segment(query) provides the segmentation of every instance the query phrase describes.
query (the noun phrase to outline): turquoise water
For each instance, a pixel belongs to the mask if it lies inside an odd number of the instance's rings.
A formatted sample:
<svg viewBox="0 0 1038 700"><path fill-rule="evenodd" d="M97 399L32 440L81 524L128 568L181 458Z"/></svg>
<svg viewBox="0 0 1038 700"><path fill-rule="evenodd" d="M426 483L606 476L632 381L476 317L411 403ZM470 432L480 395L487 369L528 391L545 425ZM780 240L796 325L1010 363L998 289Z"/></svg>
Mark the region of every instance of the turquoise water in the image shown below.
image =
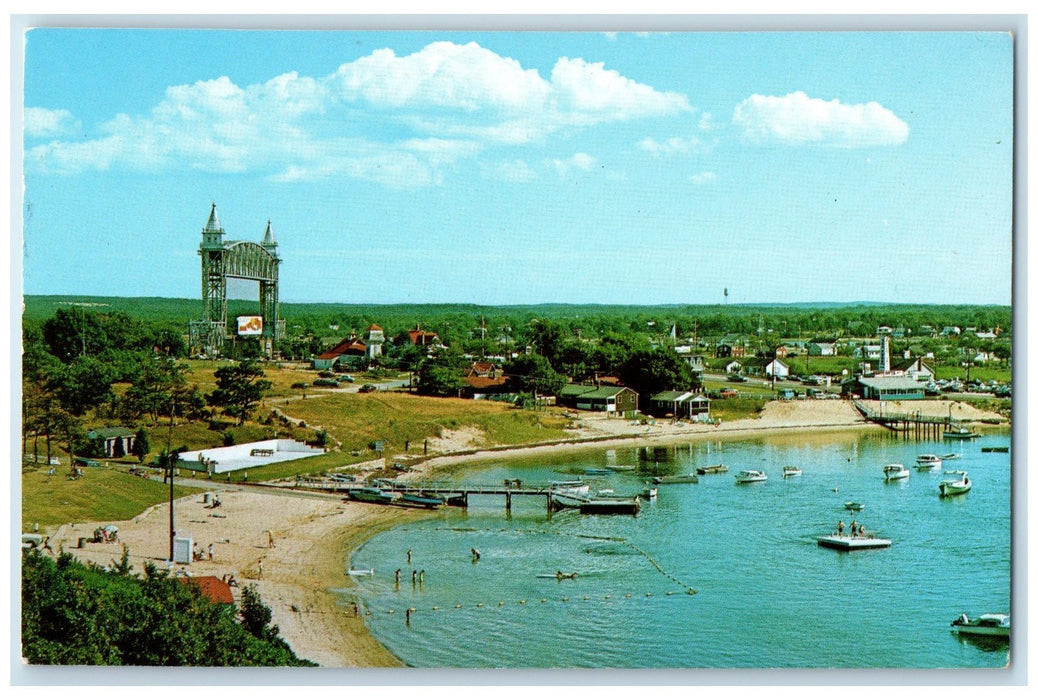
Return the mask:
<svg viewBox="0 0 1038 700"><path fill-rule="evenodd" d="M355 553L351 566L376 569L374 577L357 577L357 594L371 632L406 664L419 667L506 668L969 668L1006 666L1010 652L1005 644L981 645L953 636L948 624L961 613L1010 612L1010 454L981 452L981 446L1009 445L1008 433L989 435L970 443L904 441L885 434L833 434L690 443L669 448L597 450L554 457L482 464L456 477L459 481L494 484L516 476L531 484L573 478L587 468L635 464L639 471L583 477L596 488L613 489L617 495L637 493L650 473L688 473L698 466L724 462L729 473L701 476L697 484L660 485L658 500L645 504L638 516L583 516L568 510L547 516L543 498L515 498L509 518L501 496L472 497L468 511L449 507L428 520L380 533ZM941 500L936 492L942 473L913 470L909 480L885 483L881 465L892 461L914 466L917 454L962 452L962 459L945 463L944 469L967 469L975 486L965 495ZM817 546L816 538L855 518L894 544L888 549L840 553ZM770 475L766 483L735 485L734 472L760 468ZM782 479L782 465L800 465L803 476ZM574 580L537 577L559 571L580 573ZM849 499L866 504L857 515L842 508ZM411 572L423 570L423 582L412 584ZM393 576L401 568L399 588Z"/></svg>

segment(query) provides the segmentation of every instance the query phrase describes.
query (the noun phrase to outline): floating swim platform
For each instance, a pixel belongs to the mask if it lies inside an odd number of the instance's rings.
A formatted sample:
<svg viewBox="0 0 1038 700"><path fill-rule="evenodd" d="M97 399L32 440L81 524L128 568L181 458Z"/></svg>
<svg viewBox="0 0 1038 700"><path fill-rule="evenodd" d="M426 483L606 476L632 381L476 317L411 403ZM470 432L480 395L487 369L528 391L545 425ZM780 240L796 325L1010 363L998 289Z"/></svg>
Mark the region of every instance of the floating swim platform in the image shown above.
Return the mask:
<svg viewBox="0 0 1038 700"><path fill-rule="evenodd" d="M817 538L817 541L819 546L846 551L865 549L886 548L892 545L892 540L871 536L860 537L853 537L846 535L830 535Z"/></svg>

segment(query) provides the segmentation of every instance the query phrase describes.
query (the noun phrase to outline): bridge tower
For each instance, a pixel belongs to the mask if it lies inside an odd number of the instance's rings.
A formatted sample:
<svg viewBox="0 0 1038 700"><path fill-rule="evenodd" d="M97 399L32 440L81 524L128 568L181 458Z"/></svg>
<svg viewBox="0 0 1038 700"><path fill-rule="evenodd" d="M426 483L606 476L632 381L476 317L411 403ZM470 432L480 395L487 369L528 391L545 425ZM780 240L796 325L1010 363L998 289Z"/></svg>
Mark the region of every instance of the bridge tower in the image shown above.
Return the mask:
<svg viewBox="0 0 1038 700"><path fill-rule="evenodd" d="M258 336L265 356L273 359L277 342L284 337L285 323L279 316L278 291L279 258L277 252L277 243L269 220L261 243L227 240L214 203L208 220L202 231L202 240L198 250L201 260L202 319L189 321L189 344L192 354L203 353L210 355L219 355L228 340L236 336ZM228 278L254 280L259 283L259 316L240 317L243 324L233 323L232 333L228 333L226 287Z"/></svg>

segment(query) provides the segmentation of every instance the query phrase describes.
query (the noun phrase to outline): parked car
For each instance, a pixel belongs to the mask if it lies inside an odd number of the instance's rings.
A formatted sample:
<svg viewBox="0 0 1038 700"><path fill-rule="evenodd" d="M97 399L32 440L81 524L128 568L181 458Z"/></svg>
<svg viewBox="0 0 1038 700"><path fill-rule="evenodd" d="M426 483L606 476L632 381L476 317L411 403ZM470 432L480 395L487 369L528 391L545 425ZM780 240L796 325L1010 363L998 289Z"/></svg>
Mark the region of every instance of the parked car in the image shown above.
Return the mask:
<svg viewBox="0 0 1038 700"><path fill-rule="evenodd" d="M365 384L359 388L359 393L369 393L377 391L377 386L370 384Z"/></svg>

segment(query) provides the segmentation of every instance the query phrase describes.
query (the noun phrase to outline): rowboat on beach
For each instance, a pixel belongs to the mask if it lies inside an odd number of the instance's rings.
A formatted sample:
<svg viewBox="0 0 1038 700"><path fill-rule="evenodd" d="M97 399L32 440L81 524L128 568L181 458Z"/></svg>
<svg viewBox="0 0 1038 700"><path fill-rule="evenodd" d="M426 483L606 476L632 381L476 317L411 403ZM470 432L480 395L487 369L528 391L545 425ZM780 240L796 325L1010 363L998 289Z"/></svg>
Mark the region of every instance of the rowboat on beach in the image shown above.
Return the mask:
<svg viewBox="0 0 1038 700"><path fill-rule="evenodd" d="M371 503L386 504L392 503L396 498L393 494L385 492L378 488L372 487L363 487L361 488L353 489L348 492L349 497L354 500Z"/></svg>

